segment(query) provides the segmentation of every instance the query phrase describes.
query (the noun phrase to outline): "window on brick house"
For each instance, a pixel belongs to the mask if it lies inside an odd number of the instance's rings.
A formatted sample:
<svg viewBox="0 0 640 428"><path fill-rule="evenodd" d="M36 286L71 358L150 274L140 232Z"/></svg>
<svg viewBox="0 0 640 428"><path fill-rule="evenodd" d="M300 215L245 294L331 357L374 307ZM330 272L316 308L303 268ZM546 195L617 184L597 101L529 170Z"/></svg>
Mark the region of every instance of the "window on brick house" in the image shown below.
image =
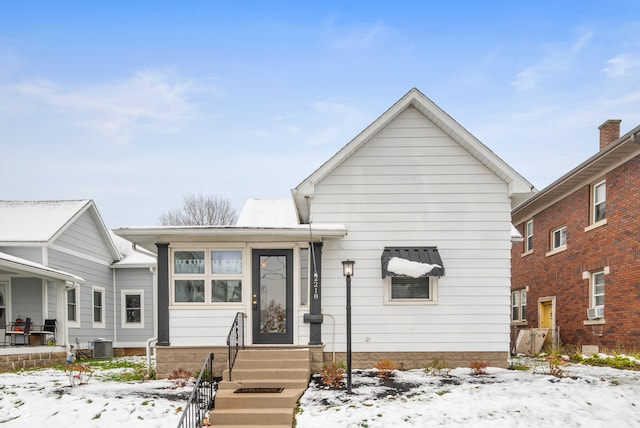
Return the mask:
<svg viewBox="0 0 640 428"><path fill-rule="evenodd" d="M529 252L533 250L533 220L531 220L525 223L525 238L524 243L525 249L524 247L524 252Z"/></svg>
<svg viewBox="0 0 640 428"><path fill-rule="evenodd" d="M591 278L591 307L604 307L605 287L605 276L604 271L601 271L592 273Z"/></svg>
<svg viewBox="0 0 640 428"><path fill-rule="evenodd" d="M606 181L604 180L592 186L592 222L595 223L606 219Z"/></svg>
<svg viewBox="0 0 640 428"><path fill-rule="evenodd" d="M512 292L511 297L512 319L513 322L524 321L526 320L526 289L521 289Z"/></svg>
<svg viewBox="0 0 640 428"><path fill-rule="evenodd" d="M551 250L562 249L560 248L566 247L566 226L561 226L561 227L554 229L551 234Z"/></svg>

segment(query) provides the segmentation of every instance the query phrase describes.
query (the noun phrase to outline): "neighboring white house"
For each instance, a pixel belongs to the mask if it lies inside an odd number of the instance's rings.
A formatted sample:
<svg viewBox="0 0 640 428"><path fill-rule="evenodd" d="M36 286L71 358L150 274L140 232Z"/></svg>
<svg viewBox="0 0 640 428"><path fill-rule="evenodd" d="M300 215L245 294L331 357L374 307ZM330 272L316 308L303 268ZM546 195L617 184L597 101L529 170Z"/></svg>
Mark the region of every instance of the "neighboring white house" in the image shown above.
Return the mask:
<svg viewBox="0 0 640 428"><path fill-rule="evenodd" d="M112 234L105 226L92 200L60 200L56 201L0 201L0 291L2 306L0 316L0 332L4 339L6 326L17 319L30 319L33 331L45 324L45 320L56 320L56 345L61 346L71 345L77 349L88 349L97 338L111 342L112 348L144 348L147 339L155 337L154 304L155 258L149 254L138 254L133 251L129 242Z"/></svg>
<svg viewBox="0 0 640 428"><path fill-rule="evenodd" d="M246 344L313 347L324 354L324 361L330 361L335 351L343 362L346 348L346 290L341 261L355 260L355 271L352 279L352 344L354 367L370 367L385 356L407 367L422 367L438 355L457 366L481 359L494 366L506 366L509 353L511 209L533 193L533 186L419 91L414 88L292 191L292 201L248 201L235 226L122 228L114 232L158 254L158 363L175 366L197 352L222 351L236 312L247 314Z"/></svg>

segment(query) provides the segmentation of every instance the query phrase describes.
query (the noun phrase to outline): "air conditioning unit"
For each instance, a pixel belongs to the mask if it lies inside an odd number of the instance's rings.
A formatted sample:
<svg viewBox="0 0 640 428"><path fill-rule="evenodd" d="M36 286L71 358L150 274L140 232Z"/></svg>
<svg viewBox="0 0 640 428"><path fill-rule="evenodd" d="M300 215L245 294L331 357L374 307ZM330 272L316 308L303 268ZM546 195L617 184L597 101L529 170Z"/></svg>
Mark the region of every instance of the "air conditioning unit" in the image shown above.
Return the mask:
<svg viewBox="0 0 640 428"><path fill-rule="evenodd" d="M604 306L596 306L598 307L588 308L587 311L587 318L590 319L595 319L604 318Z"/></svg>

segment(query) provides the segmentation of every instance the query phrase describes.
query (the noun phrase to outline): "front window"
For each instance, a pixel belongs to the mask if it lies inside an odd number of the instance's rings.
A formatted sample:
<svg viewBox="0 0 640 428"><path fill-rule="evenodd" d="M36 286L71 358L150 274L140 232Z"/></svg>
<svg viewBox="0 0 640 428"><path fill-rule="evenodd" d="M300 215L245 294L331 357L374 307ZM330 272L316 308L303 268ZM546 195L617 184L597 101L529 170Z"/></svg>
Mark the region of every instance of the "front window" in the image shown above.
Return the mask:
<svg viewBox="0 0 640 428"><path fill-rule="evenodd" d="M210 250L199 249L195 250L173 250L173 303L237 303L242 301L242 287L243 251L235 249L216 249Z"/></svg>
<svg viewBox="0 0 640 428"><path fill-rule="evenodd" d="M93 313L93 327L104 327L105 323L105 307L104 302L105 290L100 287L93 287L92 292L93 297L92 301Z"/></svg>
<svg viewBox="0 0 640 428"><path fill-rule="evenodd" d="M386 281L387 285L387 301L392 303L395 302L428 302L435 301L434 297L434 283L436 280L434 277L427 276L418 278L406 277L387 277Z"/></svg>
<svg viewBox="0 0 640 428"><path fill-rule="evenodd" d="M143 305L144 299L144 294L142 290L122 290L122 312L123 316L122 323L123 327L139 327L143 326L144 314L143 316L144 309Z"/></svg>
<svg viewBox="0 0 640 428"><path fill-rule="evenodd" d="M512 292L511 298L512 316L512 321L526 321L526 289L520 289Z"/></svg>
<svg viewBox="0 0 640 428"><path fill-rule="evenodd" d="M604 271L592 273L591 283L592 307L604 306L605 288L605 278Z"/></svg>
<svg viewBox="0 0 640 428"><path fill-rule="evenodd" d="M566 225L556 229L552 231L552 243L551 248L552 250L561 248L566 246Z"/></svg>
<svg viewBox="0 0 640 428"><path fill-rule="evenodd" d="M594 223L604 220L606 217L606 181L601 181L603 182L598 183L593 186L592 194L593 206L593 213L592 215Z"/></svg>

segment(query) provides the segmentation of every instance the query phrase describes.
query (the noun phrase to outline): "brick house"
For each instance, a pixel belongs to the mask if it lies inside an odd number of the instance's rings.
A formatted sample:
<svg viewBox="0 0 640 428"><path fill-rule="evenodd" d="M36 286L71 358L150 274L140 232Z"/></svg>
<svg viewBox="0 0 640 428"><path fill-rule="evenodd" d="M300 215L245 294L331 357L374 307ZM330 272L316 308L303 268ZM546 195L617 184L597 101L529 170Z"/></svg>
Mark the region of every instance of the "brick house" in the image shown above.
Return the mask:
<svg viewBox="0 0 640 428"><path fill-rule="evenodd" d="M512 297L511 301L512 349L524 335L519 330L541 328L547 345L563 345L636 348L640 345L640 140L640 125L620 138L620 120L607 120L600 128L600 151L513 210L513 223L523 238L523 242L512 247ZM589 352L598 348L590 347Z"/></svg>

